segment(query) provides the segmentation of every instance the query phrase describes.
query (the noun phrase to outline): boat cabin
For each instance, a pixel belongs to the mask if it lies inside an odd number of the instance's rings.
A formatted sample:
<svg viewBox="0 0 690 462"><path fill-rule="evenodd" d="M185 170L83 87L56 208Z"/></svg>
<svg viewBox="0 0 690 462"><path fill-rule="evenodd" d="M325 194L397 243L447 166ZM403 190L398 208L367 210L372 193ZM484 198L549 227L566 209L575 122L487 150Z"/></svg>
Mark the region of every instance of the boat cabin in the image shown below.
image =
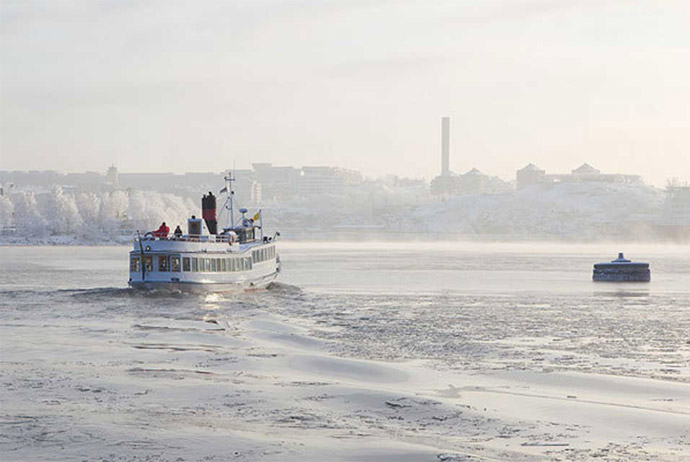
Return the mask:
<svg viewBox="0 0 690 462"><path fill-rule="evenodd" d="M235 241L241 244L255 242L259 236L259 231L260 227L251 225L246 227L243 226L239 227L235 227L225 228L221 234L221 236L228 236L231 241Z"/></svg>

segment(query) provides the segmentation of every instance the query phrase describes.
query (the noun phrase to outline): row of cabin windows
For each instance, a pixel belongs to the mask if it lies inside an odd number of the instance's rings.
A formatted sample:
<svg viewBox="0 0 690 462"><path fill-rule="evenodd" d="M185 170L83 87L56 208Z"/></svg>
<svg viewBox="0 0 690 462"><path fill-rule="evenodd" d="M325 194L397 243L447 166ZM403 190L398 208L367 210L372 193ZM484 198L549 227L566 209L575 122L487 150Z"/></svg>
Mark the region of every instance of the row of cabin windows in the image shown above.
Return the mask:
<svg viewBox="0 0 690 462"><path fill-rule="evenodd" d="M171 256L161 255L157 257L159 272L180 272L181 268L183 272L229 272L244 271L252 269L252 260L250 257L234 258L205 258L187 257ZM141 271L141 260L139 256L131 256L130 269L133 273ZM144 256L144 265L147 272L153 271L153 261L152 256ZM182 264L180 267L180 259Z"/></svg>
<svg viewBox="0 0 690 462"><path fill-rule="evenodd" d="M275 247L269 247L252 251L252 258L254 263L262 262L271 259L275 259Z"/></svg>

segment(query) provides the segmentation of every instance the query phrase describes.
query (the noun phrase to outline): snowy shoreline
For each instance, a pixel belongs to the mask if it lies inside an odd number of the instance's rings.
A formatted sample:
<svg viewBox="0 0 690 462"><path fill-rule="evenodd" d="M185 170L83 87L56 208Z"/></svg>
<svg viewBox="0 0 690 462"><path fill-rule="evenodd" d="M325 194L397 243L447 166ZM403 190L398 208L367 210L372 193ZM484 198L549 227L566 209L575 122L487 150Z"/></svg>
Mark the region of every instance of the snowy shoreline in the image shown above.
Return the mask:
<svg viewBox="0 0 690 462"><path fill-rule="evenodd" d="M662 190L643 185L588 183L584 182L534 186L502 194L457 195L444 198L431 198L418 191L373 191L369 193L294 199L283 202L267 202L253 207L264 209L267 230L279 230L285 239L295 237L301 240L401 240L405 241L435 239L460 241L617 242L690 242L690 217L683 215L682 207L674 209ZM188 217L199 214L199 204L189 197L151 191L115 191L103 193L67 192L56 186L51 192L18 191L8 196L0 196L0 245L108 245L129 243L138 228L142 232L155 229L163 222L184 227Z"/></svg>
<svg viewBox="0 0 690 462"><path fill-rule="evenodd" d="M280 243L297 243L306 242L313 243L328 242L351 243L404 243L417 244L433 242L442 243L513 244L543 244L574 245L597 244L617 246L622 244L633 245L687 246L686 240L651 238L645 239L623 238L578 239L570 237L563 237L559 238L552 236L537 237L533 236L521 238L500 236L485 236L445 233L437 235L430 234L423 240L413 233L392 233L370 234L358 238L350 234L340 234L333 232L318 236L296 239L281 237ZM82 247L105 247L132 246L133 237L124 237L116 239L107 239L85 240L75 236L54 236L41 238L0 238L0 247L24 247L47 246Z"/></svg>

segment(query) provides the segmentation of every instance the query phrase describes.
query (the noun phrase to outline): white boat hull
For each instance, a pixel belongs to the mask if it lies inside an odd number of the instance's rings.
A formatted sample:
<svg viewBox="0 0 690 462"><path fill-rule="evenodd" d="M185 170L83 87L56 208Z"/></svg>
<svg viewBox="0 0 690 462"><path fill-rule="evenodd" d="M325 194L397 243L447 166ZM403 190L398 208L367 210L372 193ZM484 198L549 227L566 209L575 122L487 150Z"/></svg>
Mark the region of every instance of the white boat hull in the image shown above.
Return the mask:
<svg viewBox="0 0 690 462"><path fill-rule="evenodd" d="M129 281L129 286L133 289L147 291L152 291L178 293L178 292L187 293L229 292L237 292L264 289L277 278L279 271L275 271L274 273L261 277L253 279L234 282L204 282L182 281L177 282L155 281Z"/></svg>
<svg viewBox="0 0 690 462"><path fill-rule="evenodd" d="M135 289L174 292L233 292L263 288L274 281L282 268L273 242L254 242L246 244L230 246L226 243L208 242L203 243L160 239L156 240L144 240L140 247L138 241L130 253L130 272L128 284Z"/></svg>

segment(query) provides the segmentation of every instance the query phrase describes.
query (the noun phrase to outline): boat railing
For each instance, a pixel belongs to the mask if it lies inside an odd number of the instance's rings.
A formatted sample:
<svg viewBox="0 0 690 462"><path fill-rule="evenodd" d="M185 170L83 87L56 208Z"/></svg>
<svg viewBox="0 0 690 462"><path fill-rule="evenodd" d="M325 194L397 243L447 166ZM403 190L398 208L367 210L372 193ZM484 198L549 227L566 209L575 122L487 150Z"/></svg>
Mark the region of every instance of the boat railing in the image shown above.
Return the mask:
<svg viewBox="0 0 690 462"><path fill-rule="evenodd" d="M230 243L230 236L226 235L185 235L175 236L173 233L166 236L155 236L148 232L145 236L134 236L134 241L137 242L140 240L144 242L158 241L173 242L177 241L182 242L205 242L226 243Z"/></svg>

